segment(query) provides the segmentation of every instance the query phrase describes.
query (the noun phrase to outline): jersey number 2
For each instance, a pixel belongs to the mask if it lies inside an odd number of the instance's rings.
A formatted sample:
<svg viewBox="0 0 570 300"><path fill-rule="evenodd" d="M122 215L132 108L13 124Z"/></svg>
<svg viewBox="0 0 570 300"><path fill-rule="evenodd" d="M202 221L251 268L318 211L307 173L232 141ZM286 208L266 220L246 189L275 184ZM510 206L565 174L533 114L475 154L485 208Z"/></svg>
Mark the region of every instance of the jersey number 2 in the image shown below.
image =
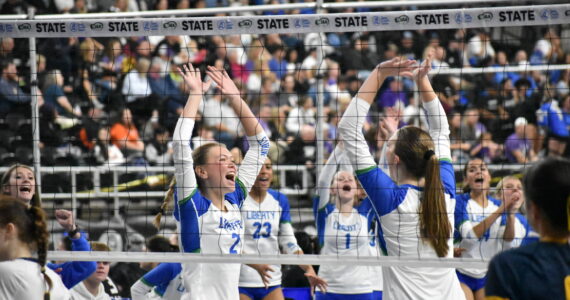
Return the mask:
<svg viewBox="0 0 570 300"><path fill-rule="evenodd" d="M229 253L232 254L237 254L237 250L236 252L235 248L239 243L241 239L239 234L235 233L232 233L232 239L236 239L235 241L230 248Z"/></svg>

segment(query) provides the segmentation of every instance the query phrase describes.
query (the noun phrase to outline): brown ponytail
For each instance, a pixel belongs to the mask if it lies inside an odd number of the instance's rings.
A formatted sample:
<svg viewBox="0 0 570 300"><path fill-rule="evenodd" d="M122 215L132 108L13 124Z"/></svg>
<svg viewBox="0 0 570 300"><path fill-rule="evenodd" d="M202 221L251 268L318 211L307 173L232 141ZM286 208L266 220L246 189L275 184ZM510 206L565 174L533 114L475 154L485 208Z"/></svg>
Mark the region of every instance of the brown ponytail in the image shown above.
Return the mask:
<svg viewBox="0 0 570 300"><path fill-rule="evenodd" d="M160 229L160 225L162 216L165 212L170 202L172 201L176 185L176 177L173 177L170 182L169 187L161 205L160 210L156 215L152 223L158 229Z"/></svg>
<svg viewBox="0 0 570 300"><path fill-rule="evenodd" d="M425 178L424 194L420 210L420 228L423 237L429 240L439 257L445 257L449 251L448 240L450 238L451 228L446 208L445 198L441 181L439 161L435 155L432 155L427 162Z"/></svg>
<svg viewBox="0 0 570 300"><path fill-rule="evenodd" d="M419 211L419 220L420 232L423 239L429 241L439 257L446 257L449 250L448 241L451 236L451 225L447 213L445 199L442 182L441 183L439 161L434 152L435 147L433 141L427 132L419 128L410 126L399 129L395 149L395 153L401 160L409 174L418 179L424 177L425 181L423 197Z"/></svg>
<svg viewBox="0 0 570 300"><path fill-rule="evenodd" d="M44 295L44 300L49 300L50 296L50 291L53 285L51 279L47 276L46 271L47 252L48 248L49 234L47 229L45 212L39 206L29 206L25 204L17 198L1 195L0 198L0 227L3 227L11 223L18 228L18 239L22 242L26 244L31 248L37 248L38 262L41 267L41 271L48 285L48 288Z"/></svg>
<svg viewBox="0 0 570 300"><path fill-rule="evenodd" d="M41 208L37 206L31 205L28 211L32 222L32 226L31 233L35 239L37 248L38 262L41 267L41 273L43 274L44 278L48 285L48 288L44 294L44 300L50 300L50 291L53 286L51 279L47 276L46 271L47 252L48 248L49 235L46 226L46 219L45 214Z"/></svg>

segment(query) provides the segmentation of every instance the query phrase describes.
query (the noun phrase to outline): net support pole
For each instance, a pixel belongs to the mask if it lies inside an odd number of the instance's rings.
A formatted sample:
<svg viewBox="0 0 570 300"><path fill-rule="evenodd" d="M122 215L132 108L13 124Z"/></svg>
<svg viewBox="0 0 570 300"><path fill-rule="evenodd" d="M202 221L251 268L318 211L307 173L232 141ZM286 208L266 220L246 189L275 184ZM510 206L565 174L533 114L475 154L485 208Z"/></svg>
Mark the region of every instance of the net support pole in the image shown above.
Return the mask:
<svg viewBox="0 0 570 300"><path fill-rule="evenodd" d="M317 93L316 97L317 107L316 130L316 148L316 178L320 178L319 177L321 173L324 160L324 135L323 130L324 128L323 123L325 119L324 116L324 97L323 72L321 72L321 68L323 64L323 44L325 41L321 40L316 50L317 69L316 74ZM317 0L316 12L321 14L322 10L323 1L321 0ZM320 33L319 35L321 38L322 36Z"/></svg>
<svg viewBox="0 0 570 300"><path fill-rule="evenodd" d="M37 64L36 41L35 37L29 37L30 59L29 58L30 65L31 98L32 133L33 131L33 162L36 184L36 193L41 196L41 161L39 144L40 144L39 108L38 101L39 93L37 73ZM28 10L28 17L31 21L35 16L35 9L31 6Z"/></svg>

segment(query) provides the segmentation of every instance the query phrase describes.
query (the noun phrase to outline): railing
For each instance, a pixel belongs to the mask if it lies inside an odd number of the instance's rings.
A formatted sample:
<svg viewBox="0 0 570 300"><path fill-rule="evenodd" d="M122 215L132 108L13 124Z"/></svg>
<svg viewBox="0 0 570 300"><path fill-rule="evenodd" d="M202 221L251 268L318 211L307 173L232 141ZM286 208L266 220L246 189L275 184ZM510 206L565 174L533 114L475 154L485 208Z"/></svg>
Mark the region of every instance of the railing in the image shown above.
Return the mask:
<svg viewBox="0 0 570 300"><path fill-rule="evenodd" d="M76 212L78 199L104 198L113 198L113 203L114 213L117 217L120 207L120 199L137 197L138 198L160 198L164 197L164 191L132 191L124 192L120 191L119 175L127 173L146 173L147 175L164 174L174 174L174 166L160 167L130 166L92 166L48 167L44 166L40 170L41 174L49 174L64 173L70 175L71 187L71 193L42 193L40 198L48 200L64 199L71 200L71 206L74 213ZM280 192L289 195L308 195L310 191L309 183L310 181L310 174L305 166L289 165L274 165L273 170L278 173L279 179ZM92 175L93 191L77 191L77 174L84 174L91 173ZM286 182L287 172L301 172L301 187L287 187ZM112 180L112 186L108 188L101 187L101 176L111 172ZM8 167L0 167L0 172L3 173L7 171Z"/></svg>

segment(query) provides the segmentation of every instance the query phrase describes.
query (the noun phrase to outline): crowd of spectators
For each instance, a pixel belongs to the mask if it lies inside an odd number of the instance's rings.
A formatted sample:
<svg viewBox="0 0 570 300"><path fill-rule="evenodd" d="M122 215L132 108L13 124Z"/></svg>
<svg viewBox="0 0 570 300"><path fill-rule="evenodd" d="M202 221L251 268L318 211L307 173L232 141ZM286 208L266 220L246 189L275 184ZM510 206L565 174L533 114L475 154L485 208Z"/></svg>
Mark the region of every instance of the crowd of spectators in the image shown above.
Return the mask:
<svg viewBox="0 0 570 300"><path fill-rule="evenodd" d="M527 28L518 38L505 38L511 29L428 30L376 32L245 35L237 36L167 36L100 38L39 38L37 50L40 115L40 143L43 165L104 165L172 165L170 136L188 94L176 67L189 62L200 68L210 65L223 69L235 80L243 96L258 116L272 142L270 157L278 164L300 164L312 168L317 164L315 131L318 83L322 82L325 120L325 158L332 149L336 136L336 123L368 72L381 61L399 56L420 60L430 51L435 53L433 68L437 69L570 63L570 43L568 26ZM456 163L461 164L473 157L479 157L490 163L526 163L546 155L568 155L569 147L565 147L570 125L570 70L548 71L526 71L519 72L437 75L431 79L450 119L453 156ZM7 141L0 149L0 164L16 161L31 163L31 143L29 53L26 39L3 38L0 43L0 137ZM29 1L8 0L0 2L2 14L24 13L29 5L35 5L39 13L81 13L213 7L228 5L261 4L265 1L196 1L114 0L100 1L78 0ZM221 141L238 156L247 147L240 124L225 98L216 87L211 87L200 108L201 117L192 140L195 147L209 141ZM412 81L406 78L392 78L382 87L365 127L371 150L377 152L377 126L387 112L400 114L400 125L423 123ZM561 131L552 127L551 117L559 117L566 125ZM317 49L324 51L325 59L321 65L317 60ZM283 14L285 11L270 11L263 14ZM309 9L290 13L315 13ZM550 103L547 109L539 110L545 103ZM342 11L357 12L361 10L348 9Z"/></svg>

